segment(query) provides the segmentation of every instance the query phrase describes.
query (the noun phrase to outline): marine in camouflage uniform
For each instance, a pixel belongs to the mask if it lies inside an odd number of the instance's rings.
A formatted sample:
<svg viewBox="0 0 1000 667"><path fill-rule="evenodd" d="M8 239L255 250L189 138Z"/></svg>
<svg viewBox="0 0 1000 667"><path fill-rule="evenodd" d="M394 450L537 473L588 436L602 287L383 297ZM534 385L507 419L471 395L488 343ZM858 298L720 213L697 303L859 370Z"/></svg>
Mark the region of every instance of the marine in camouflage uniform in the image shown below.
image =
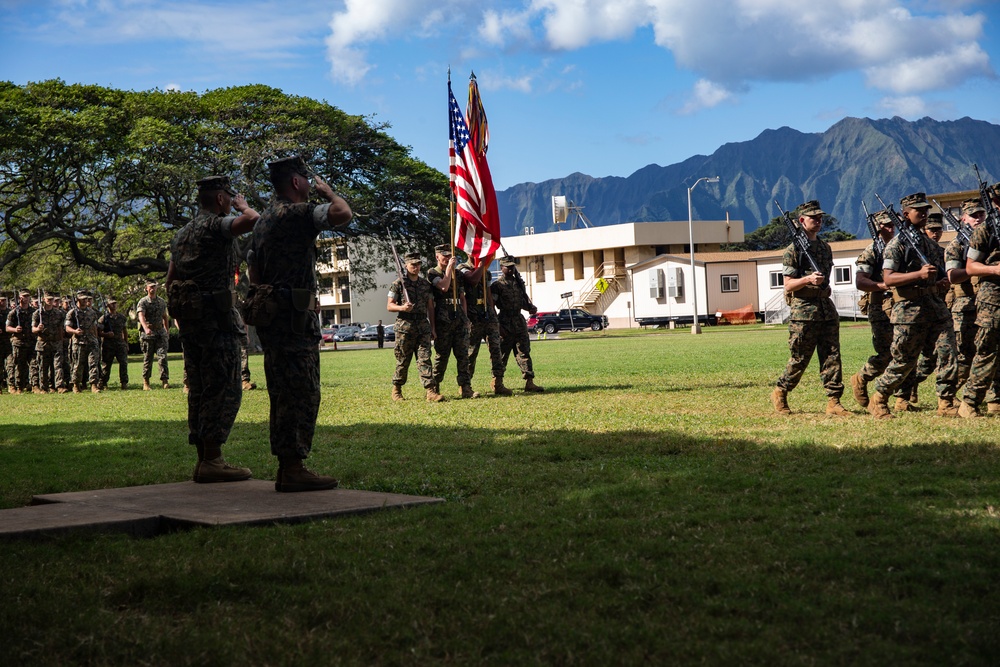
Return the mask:
<svg viewBox="0 0 1000 667"><path fill-rule="evenodd" d="M933 265L922 265L920 258L903 239L901 230L886 247L883 269L884 281L892 288L893 300L891 319L894 329L892 348L893 360L876 383L876 391L867 409L875 418L891 418L886 398L902 387L916 367L921 353L937 361L937 375L938 415L955 416L958 408L953 405L957 375L954 332L951 315L941 296L947 285L947 278L939 276ZM927 221L928 204L923 192L901 198L902 219L917 229L916 240L922 254L933 262L941 248L921 231Z"/></svg>
<svg viewBox="0 0 1000 667"><path fill-rule="evenodd" d="M349 207L318 175L314 177L315 189L328 203L319 205L309 201L310 173L301 157L281 160L269 164L270 178L276 193L255 227L248 255L250 281L257 294L271 291L270 301L277 310L270 322L248 320L247 324L255 326L264 350L264 369L270 404L270 450L280 460L275 489L282 492L319 490L337 487L335 478L315 474L304 467L301 461L310 455L320 401L319 348L322 338L316 309L316 239L321 232L348 226L353 215Z"/></svg>
<svg viewBox="0 0 1000 667"><path fill-rule="evenodd" d="M159 378L163 388L169 388L169 372L167 356L169 341L169 323L166 301L156 295L157 282L149 279L146 283L147 296L142 297L138 303L137 310L140 326L140 345L143 356L142 374L144 391L150 389L150 380L152 372L152 363L155 355L159 369Z"/></svg>
<svg viewBox="0 0 1000 667"><path fill-rule="evenodd" d="M413 252L404 255L405 269L404 277L393 282L388 292L387 311L396 313L394 351L396 365L392 383L392 398L397 401L404 400L401 389L407 380L409 365L415 355L417 360L417 367L428 401L437 402L443 400L436 387L431 359L431 345L436 333L435 312L432 285L420 276L421 260L419 253Z"/></svg>
<svg viewBox="0 0 1000 667"><path fill-rule="evenodd" d="M127 319L126 315L117 311L117 301L112 298L107 301L108 311L98 320L98 327L102 340L102 360L101 385L102 389L106 389L110 379L112 364L118 362L120 385L121 390L126 390L129 382L128 373L128 358Z"/></svg>
<svg viewBox="0 0 1000 667"><path fill-rule="evenodd" d="M63 348L63 370L64 384L59 388L64 390L63 393L71 388L72 369L73 365L70 342L71 336L64 336L62 344ZM64 318L72 308L72 304L70 298L65 296L61 298L61 309Z"/></svg>
<svg viewBox="0 0 1000 667"><path fill-rule="evenodd" d="M500 345L500 332L491 291L484 286L492 281L492 273L486 269L491 260L487 260L474 268L469 261L458 266L459 275L463 278L466 289L467 312L470 321L469 368L470 382L474 376L476 363L482 342L485 338L490 357L492 377L491 388L497 395L509 396L513 393L502 384L505 371Z"/></svg>
<svg viewBox="0 0 1000 667"><path fill-rule="evenodd" d="M6 329L11 338L12 351L8 368L8 379L11 394L19 394L30 390L29 363L34 354L35 339L31 331L31 321L33 314L30 304L30 292L20 291L18 304L9 311L6 321Z"/></svg>
<svg viewBox="0 0 1000 667"><path fill-rule="evenodd" d="M222 448L227 441L241 404L242 392L239 375L239 349L233 278L237 264L234 238L252 230L259 217L231 187L229 177L213 176L198 181L199 213L176 234L171 244L171 260L166 280L171 310L177 320L183 345L184 365L187 387L189 442L197 448L198 458L193 475L194 482L202 483L240 481L250 479L250 469L228 465L222 455ZM229 215L234 205L240 216Z"/></svg>
<svg viewBox="0 0 1000 667"><path fill-rule="evenodd" d="M784 289L790 306L789 339L790 358L772 393L772 404L778 413L788 414L787 394L797 386L812 357L816 352L820 365L820 376L828 398L826 414L842 416L850 413L839 402L844 390L839 339L839 315L831 298L829 279L833 269L832 251L827 243L817 237L822 224L823 212L818 201L812 200L797 207L799 223L808 238L809 253L821 271L814 272L806 255L793 243L786 248L783 258Z"/></svg>
<svg viewBox="0 0 1000 667"><path fill-rule="evenodd" d="M61 389L64 383L62 362L63 348L62 344L65 337L65 314L54 305L55 296L47 293L44 297L43 306L32 315L32 331L38 336L35 347L39 372L39 391L52 394L57 388Z"/></svg>
<svg viewBox="0 0 1000 667"><path fill-rule="evenodd" d="M875 354L871 355L859 371L850 378L854 397L861 407L867 407L869 400L867 385L884 372L891 360L891 346L893 330L887 311L884 307L887 289L882 276L882 254L877 251L874 242L866 247L856 261L858 268L855 279L856 288L864 293L862 297L862 313L867 314L872 334L872 343ZM891 217L885 211L875 214L874 222L877 227L883 243L888 243L892 238L894 229Z"/></svg>
<svg viewBox="0 0 1000 667"><path fill-rule="evenodd" d="M6 324L10 309L7 295L0 294L0 323L3 323L0 327L0 392L5 389L8 389L8 378L10 375L10 371L9 367L12 362L12 354L11 337L6 328Z"/></svg>
<svg viewBox="0 0 1000 667"><path fill-rule="evenodd" d="M469 323L464 281L456 279L456 259L452 254L450 246L445 243L434 248L438 265L428 271L427 278L433 288L436 335L434 339L435 356L434 361L434 381L436 390L439 394L451 355L455 355L460 398L479 398L479 393L472 391L468 357L469 339Z"/></svg>
<svg viewBox="0 0 1000 667"><path fill-rule="evenodd" d="M77 307L67 313L64 323L67 334L72 336L70 344L74 361L72 372L73 393L80 393L89 380L92 393L100 392L100 341L98 334L97 321L100 315L89 304L90 295L85 290L77 293Z"/></svg>
<svg viewBox="0 0 1000 667"><path fill-rule="evenodd" d="M979 281L976 297L977 309L976 324L978 328L975 338L976 352L971 365L970 374L965 386L958 414L966 419L978 416L978 408L989 390L997 381L997 360L1000 353L1000 242L992 225L988 223L977 226L973 232L968 249L966 271ZM991 192L994 196L993 208L996 204L998 185L994 185ZM991 409L991 413L996 413L997 409Z"/></svg>
<svg viewBox="0 0 1000 667"><path fill-rule="evenodd" d="M534 373L530 350L530 340L526 323L521 311L526 310L532 314L537 313L537 307L530 301L516 267L516 263L513 257L507 256L500 260L502 276L490 285L493 300L498 310L498 325L501 337L501 365L506 368L511 352L515 353L516 360L526 382L524 391L533 392L542 392L544 388L534 383Z"/></svg>

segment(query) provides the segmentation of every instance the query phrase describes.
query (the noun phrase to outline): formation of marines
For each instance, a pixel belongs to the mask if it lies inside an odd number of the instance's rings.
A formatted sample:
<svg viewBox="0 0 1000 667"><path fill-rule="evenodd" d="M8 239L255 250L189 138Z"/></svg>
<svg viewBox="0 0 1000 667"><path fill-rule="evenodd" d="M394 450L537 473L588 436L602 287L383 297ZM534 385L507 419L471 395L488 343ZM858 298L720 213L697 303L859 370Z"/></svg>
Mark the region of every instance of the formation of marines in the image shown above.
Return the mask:
<svg viewBox="0 0 1000 667"><path fill-rule="evenodd" d="M486 340L491 360L491 391L500 397L514 394L504 383L505 370L512 351L522 374L526 392L543 392L543 388L535 383L527 326L521 311L537 312L516 269L516 260L508 256L500 260L502 274L495 282L486 267L492 262L492 256L475 267L470 261L458 264L449 244L435 246L436 266L429 270L425 279L420 274L422 261L419 253L411 252L404 256L405 269L391 286L388 294L387 311L396 313L395 344L396 369L392 381L392 400L405 400L402 392L414 354L427 402L444 401L440 388L452 354L456 360L459 399L477 398L481 395L472 389L472 380L482 340ZM435 352L433 364L431 358L432 344Z"/></svg>
<svg viewBox="0 0 1000 667"><path fill-rule="evenodd" d="M0 332L0 392L7 390L10 394L37 393L100 392L108 388L114 363L118 364L120 390L128 390L128 317L120 312L116 298L101 299L106 304L102 313L94 307L95 297L89 290L79 290L73 300L48 291L35 294L28 290L20 290L14 295L0 294L0 317L3 323ZM161 372L166 375L166 329L163 332ZM149 390L148 373L144 372L144 388Z"/></svg>
<svg viewBox="0 0 1000 667"><path fill-rule="evenodd" d="M938 416L976 418L984 401L987 413L1000 415L1000 390L996 373L1000 336L1000 224L983 224L1000 207L1000 182L962 203L956 238L944 249L939 244L943 227L942 214L930 211L932 206L922 191L901 198L899 214L890 207L871 216L872 242L858 257L855 285L863 294L858 306L869 318L874 352L849 380L855 401L877 419L893 419L894 413L915 410L919 384L926 378L934 377ZM797 385L814 352L819 357L821 378L828 397L827 414L838 416L850 415L840 402L844 389L839 341L839 316L831 298L829 281L833 262L829 244L817 237L824 213L815 199L797 208L798 224L808 238L808 253L819 267L817 271L794 242L783 255L784 290L790 307L789 336L790 360L770 396L776 413L789 414L788 395ZM906 239L897 227L908 227Z"/></svg>

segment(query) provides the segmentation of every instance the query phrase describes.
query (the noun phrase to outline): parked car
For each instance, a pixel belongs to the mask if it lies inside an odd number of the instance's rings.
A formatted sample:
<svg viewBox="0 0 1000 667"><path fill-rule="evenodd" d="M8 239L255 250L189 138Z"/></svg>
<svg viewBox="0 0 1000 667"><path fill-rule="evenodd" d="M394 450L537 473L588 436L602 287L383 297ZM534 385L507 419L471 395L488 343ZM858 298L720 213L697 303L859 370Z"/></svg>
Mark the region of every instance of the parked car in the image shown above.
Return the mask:
<svg viewBox="0 0 1000 667"><path fill-rule="evenodd" d="M530 315L527 321L527 326L529 330L538 332L542 330L537 327L538 318L547 315L551 315L555 314L554 311L545 311L547 312L538 311L534 315Z"/></svg>
<svg viewBox="0 0 1000 667"><path fill-rule="evenodd" d="M362 341L375 341L378 339L377 328L376 326L372 326L370 325L360 330L357 336L357 340Z"/></svg>
<svg viewBox="0 0 1000 667"><path fill-rule="evenodd" d="M332 328L323 328L321 331L323 343L330 343L334 342L334 337L338 329Z"/></svg>
<svg viewBox="0 0 1000 667"><path fill-rule="evenodd" d="M385 326L385 341L395 341L395 333L394 324Z"/></svg>
<svg viewBox="0 0 1000 667"><path fill-rule="evenodd" d="M359 327L351 326L342 326L336 333L333 338L334 342L345 342L357 340L357 336L361 330Z"/></svg>
<svg viewBox="0 0 1000 667"><path fill-rule="evenodd" d="M581 309L561 309L560 311L549 313L538 313L534 329L540 331L551 334L563 329L570 330L579 330L588 328L597 332L608 326L607 316L595 315Z"/></svg>

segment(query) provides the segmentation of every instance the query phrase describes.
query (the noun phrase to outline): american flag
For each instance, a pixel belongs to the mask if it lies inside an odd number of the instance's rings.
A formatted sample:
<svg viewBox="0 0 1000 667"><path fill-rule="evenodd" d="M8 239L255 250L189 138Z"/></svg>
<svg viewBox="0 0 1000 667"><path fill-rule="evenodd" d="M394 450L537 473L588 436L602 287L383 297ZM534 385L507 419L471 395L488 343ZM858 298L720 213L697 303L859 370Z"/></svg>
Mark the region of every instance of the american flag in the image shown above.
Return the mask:
<svg viewBox="0 0 1000 667"><path fill-rule="evenodd" d="M456 247L467 253L474 265L498 250L500 238L500 230L495 191L484 150L480 155L472 145L469 127L453 94L450 79L448 83L449 105L449 133L450 183L455 198L457 215L454 243ZM470 107L472 103L474 80L470 84ZM474 94L478 101L478 87ZM481 111L481 102L478 107Z"/></svg>

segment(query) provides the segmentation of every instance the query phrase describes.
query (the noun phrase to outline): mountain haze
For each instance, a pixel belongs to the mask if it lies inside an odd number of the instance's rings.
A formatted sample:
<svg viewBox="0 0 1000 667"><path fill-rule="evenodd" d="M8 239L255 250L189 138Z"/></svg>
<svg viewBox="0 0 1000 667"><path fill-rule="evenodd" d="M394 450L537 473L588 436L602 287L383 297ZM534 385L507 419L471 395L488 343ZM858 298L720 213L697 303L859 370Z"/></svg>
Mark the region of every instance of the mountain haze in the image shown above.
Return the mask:
<svg viewBox="0 0 1000 667"><path fill-rule="evenodd" d="M648 165L629 176L595 178L579 173L539 183L522 183L497 193L503 235L520 235L527 226L537 232L552 231L551 196L564 195L580 207L595 226L632 222L687 219L687 187L703 176L721 176L719 185L702 183L692 193L693 216L697 219L722 219L728 213L732 219L743 219L748 233L776 216L773 199L789 210L806 200L819 199L825 211L839 219L842 230L867 237L861 202L863 198L871 210L878 208L875 192L898 209L899 198L914 191L933 193L975 189L978 185L972 165L977 162L983 177L993 183L1000 175L1000 126L966 117L955 121L850 118L845 118L822 133L803 133L788 127L765 131L751 141L725 144L709 156L698 155L671 166Z"/></svg>

